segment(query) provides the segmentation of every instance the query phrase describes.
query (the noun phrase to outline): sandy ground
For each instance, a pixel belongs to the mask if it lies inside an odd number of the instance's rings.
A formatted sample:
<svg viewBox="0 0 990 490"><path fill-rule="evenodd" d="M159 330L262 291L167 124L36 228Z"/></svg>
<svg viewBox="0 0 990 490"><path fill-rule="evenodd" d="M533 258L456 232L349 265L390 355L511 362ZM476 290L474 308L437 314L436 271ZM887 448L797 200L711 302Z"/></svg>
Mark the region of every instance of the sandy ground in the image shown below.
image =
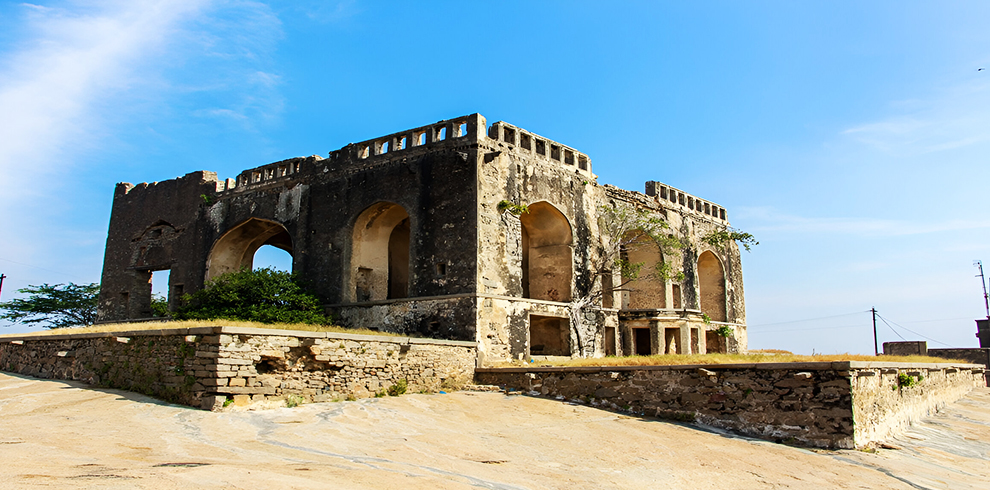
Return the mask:
<svg viewBox="0 0 990 490"><path fill-rule="evenodd" d="M0 373L0 488L286 488L535 489L632 488L636 489L815 488L909 489L914 488L987 488L990 470L990 391L981 389L890 443L900 449L883 449L874 454L857 451L812 451L710 432L690 426L625 416L592 408L533 397L465 392L442 395L416 395L255 411L212 413L167 404L128 392L90 388L79 383L41 380Z"/></svg>

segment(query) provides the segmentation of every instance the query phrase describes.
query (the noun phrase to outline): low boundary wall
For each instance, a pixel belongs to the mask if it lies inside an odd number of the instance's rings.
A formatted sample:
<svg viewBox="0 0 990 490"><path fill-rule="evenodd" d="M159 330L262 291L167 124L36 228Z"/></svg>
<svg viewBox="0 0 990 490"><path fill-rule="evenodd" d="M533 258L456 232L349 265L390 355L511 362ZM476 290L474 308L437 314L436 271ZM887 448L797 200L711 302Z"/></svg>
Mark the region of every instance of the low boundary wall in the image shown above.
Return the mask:
<svg viewBox="0 0 990 490"><path fill-rule="evenodd" d="M935 349L927 349L927 355L937 357L964 360L976 364L983 364L989 371L990 369L990 348L939 348ZM986 382L986 386L990 387L990 372L987 372L985 378Z"/></svg>
<svg viewBox="0 0 990 490"><path fill-rule="evenodd" d="M202 327L185 329L142 330L102 333L7 336L0 338L0 370L43 378L80 380L93 384L139 392L171 402L212 410L223 406L228 400L241 404L295 396L305 401L317 402L374 396L405 380L409 392L430 392L471 382L476 360L476 343L400 337L228 327Z"/></svg>
<svg viewBox="0 0 990 490"><path fill-rule="evenodd" d="M983 384L984 366L968 364L908 364L852 361L833 362L660 366L509 368L480 368L476 370L476 381L590 404L596 406L663 418L698 423L773 441L825 448L847 448L862 447L886 439L914 421L962 397L973 388Z"/></svg>

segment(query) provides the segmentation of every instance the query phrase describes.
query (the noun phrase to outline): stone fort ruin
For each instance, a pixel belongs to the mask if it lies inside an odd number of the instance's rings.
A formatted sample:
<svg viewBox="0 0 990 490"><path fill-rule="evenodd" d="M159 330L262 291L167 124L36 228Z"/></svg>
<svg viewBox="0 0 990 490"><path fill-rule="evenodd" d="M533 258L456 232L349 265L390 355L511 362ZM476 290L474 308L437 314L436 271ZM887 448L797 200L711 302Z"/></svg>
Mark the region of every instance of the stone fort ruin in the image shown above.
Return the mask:
<svg viewBox="0 0 990 490"><path fill-rule="evenodd" d="M533 356L615 355L746 351L747 342L740 252L734 242L712 247L700 238L728 226L725 208L656 181L646 182L645 194L598 184L587 154L503 122L487 125L483 115L473 114L349 145L322 157L294 158L247 170L233 179L219 180L214 172L200 171L160 183L117 184L113 201L99 303L99 320L105 322L151 318L151 274L169 269L169 308L219 274L252 266L253 254L265 244L290 252L293 268L323 300L340 324L416 336L477 342L481 360L527 359ZM590 269L601 252L598 217L601 205L631 206L661 216L684 246L676 255L666 256L654 247L627 247L627 260L649 267L665 262L684 280L636 279L617 291L609 287L624 282L619 272L601 277ZM600 302L582 310L584 332L571 327L570 302L597 287L606 288ZM529 212L517 215L497 209L501 201L528 205ZM724 325L732 331L728 338L715 334Z"/></svg>

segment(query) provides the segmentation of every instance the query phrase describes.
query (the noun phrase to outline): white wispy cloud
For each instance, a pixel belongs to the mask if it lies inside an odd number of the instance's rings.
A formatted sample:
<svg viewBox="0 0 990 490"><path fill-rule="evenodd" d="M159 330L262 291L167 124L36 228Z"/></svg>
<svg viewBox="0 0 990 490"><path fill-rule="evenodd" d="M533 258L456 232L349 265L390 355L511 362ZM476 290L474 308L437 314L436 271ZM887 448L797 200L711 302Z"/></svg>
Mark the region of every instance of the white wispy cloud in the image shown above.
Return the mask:
<svg viewBox="0 0 990 490"><path fill-rule="evenodd" d="M845 217L807 217L779 212L771 207L740 207L735 214L737 220L748 222L747 229L754 232L769 231L799 233L811 233L865 236L901 236L978 229L990 229L990 219L976 220L955 219L940 221L919 221Z"/></svg>
<svg viewBox="0 0 990 490"><path fill-rule="evenodd" d="M97 156L108 150L136 144L122 139L124 130L139 126L156 135L156 121L200 113L205 118L222 118L245 129L278 119L284 103L279 92L281 79L272 56L282 35L281 22L265 3L234 0L109 0L94 3L69 1L44 5L26 4L4 6L4 15L17 16L18 35L0 51L0 229L5 231L0 241L0 259L10 260L4 270L10 278L4 289L19 287L14 277L36 282L66 280L46 277L44 270L62 270L66 264L79 264L85 254L88 269L99 267L105 229L79 228L72 218L73 200L81 189L74 179L91 172L113 172L116 162ZM41 266L17 271L18 264Z"/></svg>
<svg viewBox="0 0 990 490"><path fill-rule="evenodd" d="M889 115L880 120L860 123L843 130L841 134L882 151L895 154L923 154L955 149L990 141L990 133L986 130L990 125L990 77L985 72L973 72L972 79L949 86L927 98L897 101L890 104Z"/></svg>

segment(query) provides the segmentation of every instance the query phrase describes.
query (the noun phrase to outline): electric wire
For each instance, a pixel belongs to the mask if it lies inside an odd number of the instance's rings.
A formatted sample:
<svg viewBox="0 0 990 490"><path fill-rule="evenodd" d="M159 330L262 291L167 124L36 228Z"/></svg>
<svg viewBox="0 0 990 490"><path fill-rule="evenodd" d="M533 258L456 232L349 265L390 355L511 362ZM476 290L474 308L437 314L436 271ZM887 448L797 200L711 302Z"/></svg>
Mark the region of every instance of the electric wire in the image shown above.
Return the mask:
<svg viewBox="0 0 990 490"><path fill-rule="evenodd" d="M45 271L61 275L62 276L75 279L81 279L80 277L73 274L68 274L63 271L59 271L48 269L30 264L19 262L4 258L0 258L0 261L10 262L11 263L28 267Z"/></svg>
<svg viewBox="0 0 990 490"><path fill-rule="evenodd" d="M788 321L754 325L750 325L749 328L758 327L778 325L797 323L812 321L835 318L854 315L869 312L869 310L864 310L866 311L861 311L849 313L834 315L816 318L809 319Z"/></svg>
<svg viewBox="0 0 990 490"><path fill-rule="evenodd" d="M947 347L951 347L950 345L940 341L931 338L917 332L915 332L891 320L890 322L907 331L911 333L919 336L927 340L943 345ZM888 321L878 314L877 316L882 319L885 323Z"/></svg>
<svg viewBox="0 0 990 490"><path fill-rule="evenodd" d="M877 315L889 329L903 341L907 340L897 332L887 321L887 320L882 317L878 314Z"/></svg>
<svg viewBox="0 0 990 490"><path fill-rule="evenodd" d="M806 331L823 330L847 329L852 328L862 328L862 324L857 324L853 325L830 326L820 327L815 327L791 329L761 330L749 330L749 335L766 334L773 333Z"/></svg>

